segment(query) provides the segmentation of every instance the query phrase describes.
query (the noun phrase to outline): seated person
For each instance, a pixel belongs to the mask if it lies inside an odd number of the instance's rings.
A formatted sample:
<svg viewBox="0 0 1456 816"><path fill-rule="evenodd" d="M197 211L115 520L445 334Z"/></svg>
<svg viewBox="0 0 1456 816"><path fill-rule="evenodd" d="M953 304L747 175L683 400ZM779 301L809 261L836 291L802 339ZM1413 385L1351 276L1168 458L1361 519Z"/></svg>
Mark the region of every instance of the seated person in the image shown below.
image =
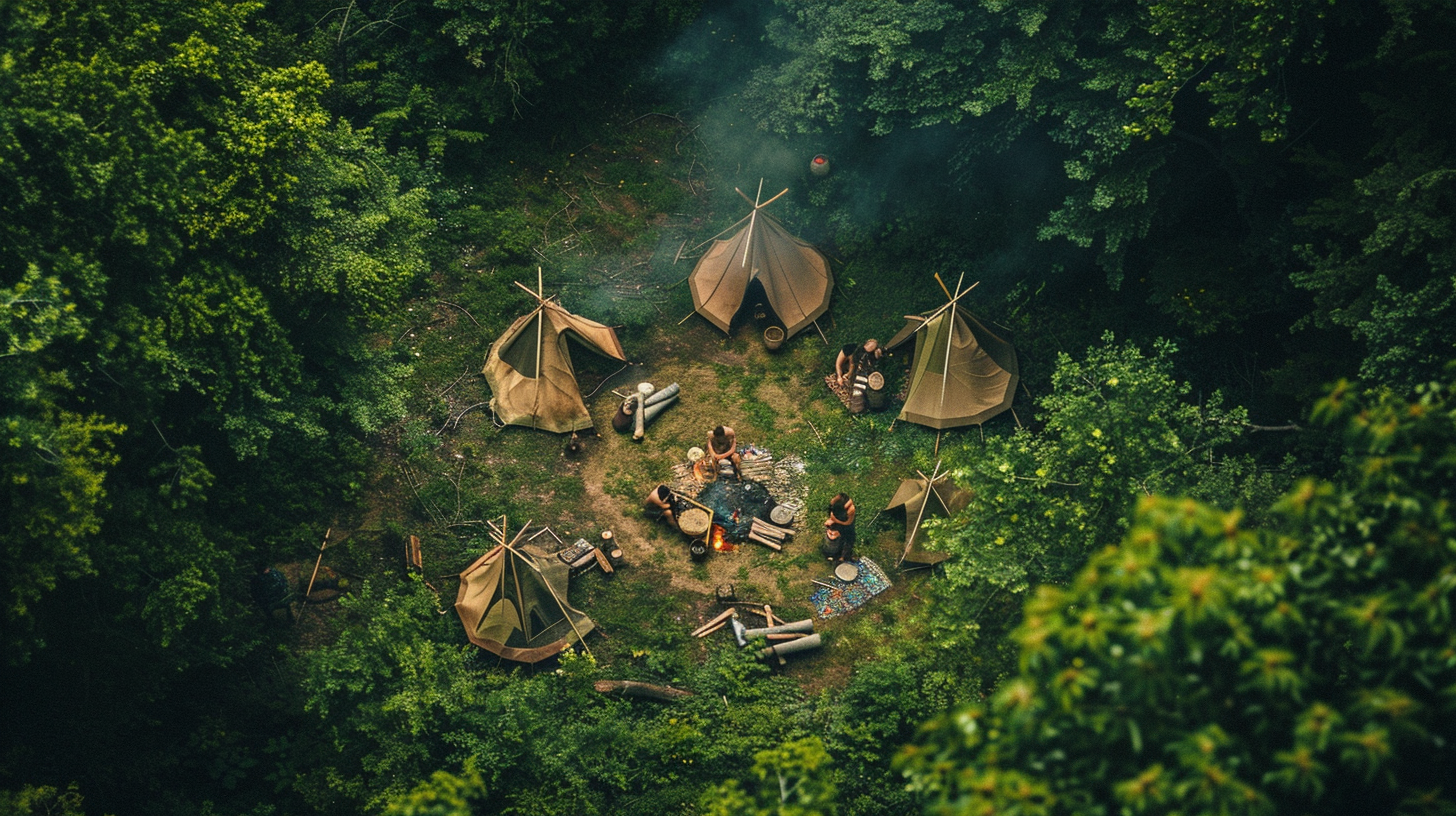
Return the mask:
<svg viewBox="0 0 1456 816"><path fill-rule="evenodd" d="M726 459L732 464L735 475L740 482L742 481L741 466L741 456L737 451L735 430L730 427L721 425L714 428L710 434L705 449L705 456L708 461L712 472L716 475L720 462Z"/></svg>
<svg viewBox="0 0 1456 816"><path fill-rule="evenodd" d="M867 374L874 370L876 364L884 355L876 339L872 338L865 341L862 346L857 347L853 344L847 344L841 347L835 363L835 373L840 386L847 386L857 374Z"/></svg>
<svg viewBox="0 0 1456 816"><path fill-rule="evenodd" d="M670 526L675 529L679 529L675 512L672 501L673 495L669 487L663 483L649 491L645 501L644 512L649 520L666 519Z"/></svg>

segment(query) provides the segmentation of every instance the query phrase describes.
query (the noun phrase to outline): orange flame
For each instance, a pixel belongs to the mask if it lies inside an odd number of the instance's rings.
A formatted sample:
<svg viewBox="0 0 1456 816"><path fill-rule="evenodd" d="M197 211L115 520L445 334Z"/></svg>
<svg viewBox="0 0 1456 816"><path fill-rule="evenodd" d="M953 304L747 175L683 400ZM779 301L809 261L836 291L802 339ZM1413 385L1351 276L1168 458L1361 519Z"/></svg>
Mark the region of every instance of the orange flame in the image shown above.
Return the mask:
<svg viewBox="0 0 1456 816"><path fill-rule="evenodd" d="M732 551L733 545L726 541L725 535L726 531L724 527L715 523L712 527L711 538L711 545L714 550L719 552Z"/></svg>

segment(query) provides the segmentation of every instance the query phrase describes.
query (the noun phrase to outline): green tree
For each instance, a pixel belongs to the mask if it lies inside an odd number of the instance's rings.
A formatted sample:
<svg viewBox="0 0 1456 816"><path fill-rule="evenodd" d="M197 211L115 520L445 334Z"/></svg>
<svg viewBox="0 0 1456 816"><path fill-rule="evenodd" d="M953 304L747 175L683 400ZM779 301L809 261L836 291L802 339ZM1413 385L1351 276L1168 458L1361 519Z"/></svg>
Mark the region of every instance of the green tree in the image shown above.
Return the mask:
<svg viewBox="0 0 1456 816"><path fill-rule="evenodd" d="M1089 553L1123 537L1137 497L1162 493L1204 495L1229 489L1242 493L1258 492L1250 464L1218 455L1220 450L1242 434L1247 420L1243 408L1225 408L1217 391L1201 405L1186 401L1192 386L1173 377L1174 344L1159 340L1147 355L1131 343L1116 344L1110 333L1080 361L1060 354L1049 393L1040 402L1040 430L1019 429L1007 436L989 436L983 444L953 449L947 457L957 481L975 493L971 506L954 519L933 521L932 545L957 556L945 566L951 586L965 588L986 582L1018 592L1038 582L1062 580L1078 568ZM1238 474L1231 479L1219 472L1231 468ZM1220 500L1244 497L1219 495Z"/></svg>
<svg viewBox="0 0 1456 816"><path fill-rule="evenodd" d="M1249 530L1239 512L1221 511L1187 499L1144 498L1126 539L1097 553L1067 588L1043 587L1027 605L1020 630L1021 670L990 702L934 721L900 759L915 786L934 797L933 812L1102 813L1211 812L1232 813L1435 813L1453 810L1448 774L1456 722L1452 596L1456 589L1456 541L1450 503L1456 479L1456 421L1450 384L1422 385L1410 401L1389 395L1362 396L1343 383L1315 408L1315 418L1343 435L1349 456L1348 470L1332 484L1307 479L1286 495L1268 527Z"/></svg>
<svg viewBox="0 0 1456 816"><path fill-rule="evenodd" d="M700 801L702 812L708 816L831 816L835 813L836 790L829 771L830 758L821 739L810 736L787 742L780 746L756 753L751 771L751 788L746 788L737 780L730 780L705 792Z"/></svg>

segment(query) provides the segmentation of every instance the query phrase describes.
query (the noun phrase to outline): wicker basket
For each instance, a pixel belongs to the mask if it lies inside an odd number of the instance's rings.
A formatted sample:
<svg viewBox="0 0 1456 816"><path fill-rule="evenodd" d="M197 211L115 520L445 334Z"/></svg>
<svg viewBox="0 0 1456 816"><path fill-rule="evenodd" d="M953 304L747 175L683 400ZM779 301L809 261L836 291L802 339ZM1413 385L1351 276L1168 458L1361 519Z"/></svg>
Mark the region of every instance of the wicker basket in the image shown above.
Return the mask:
<svg viewBox="0 0 1456 816"><path fill-rule="evenodd" d="M705 534L709 529L711 522L711 515L701 508L693 507L682 512L679 517L679 526L682 532L690 536L699 536Z"/></svg>

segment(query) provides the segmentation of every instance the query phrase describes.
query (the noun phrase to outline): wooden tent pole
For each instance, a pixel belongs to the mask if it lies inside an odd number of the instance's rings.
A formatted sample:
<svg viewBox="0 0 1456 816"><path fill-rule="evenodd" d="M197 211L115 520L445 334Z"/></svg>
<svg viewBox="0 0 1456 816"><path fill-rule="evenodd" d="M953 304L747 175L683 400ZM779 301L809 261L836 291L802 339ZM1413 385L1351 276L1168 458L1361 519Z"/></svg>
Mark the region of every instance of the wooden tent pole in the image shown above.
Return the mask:
<svg viewBox="0 0 1456 816"><path fill-rule="evenodd" d="M940 276L938 272L933 274L936 280L940 285L945 294L948 299L953 298L949 290L944 283Z"/></svg>
<svg viewBox="0 0 1456 816"><path fill-rule="evenodd" d="M754 209L750 217L744 248L743 258L740 265L746 268L750 250L752 246L752 241L754 229L756 225L756 217L760 206L758 202L762 192L763 180L761 178L758 190L753 203Z"/></svg>
<svg viewBox="0 0 1456 816"><path fill-rule="evenodd" d="M826 337L821 328L818 324L816 319L815 321L812 321L816 329L821 336L821 338L826 345L828 345L827 335Z"/></svg>
<svg viewBox="0 0 1456 816"><path fill-rule="evenodd" d="M765 208L781 197L789 192L789 188L786 188L770 199L757 206L759 210Z"/></svg>

